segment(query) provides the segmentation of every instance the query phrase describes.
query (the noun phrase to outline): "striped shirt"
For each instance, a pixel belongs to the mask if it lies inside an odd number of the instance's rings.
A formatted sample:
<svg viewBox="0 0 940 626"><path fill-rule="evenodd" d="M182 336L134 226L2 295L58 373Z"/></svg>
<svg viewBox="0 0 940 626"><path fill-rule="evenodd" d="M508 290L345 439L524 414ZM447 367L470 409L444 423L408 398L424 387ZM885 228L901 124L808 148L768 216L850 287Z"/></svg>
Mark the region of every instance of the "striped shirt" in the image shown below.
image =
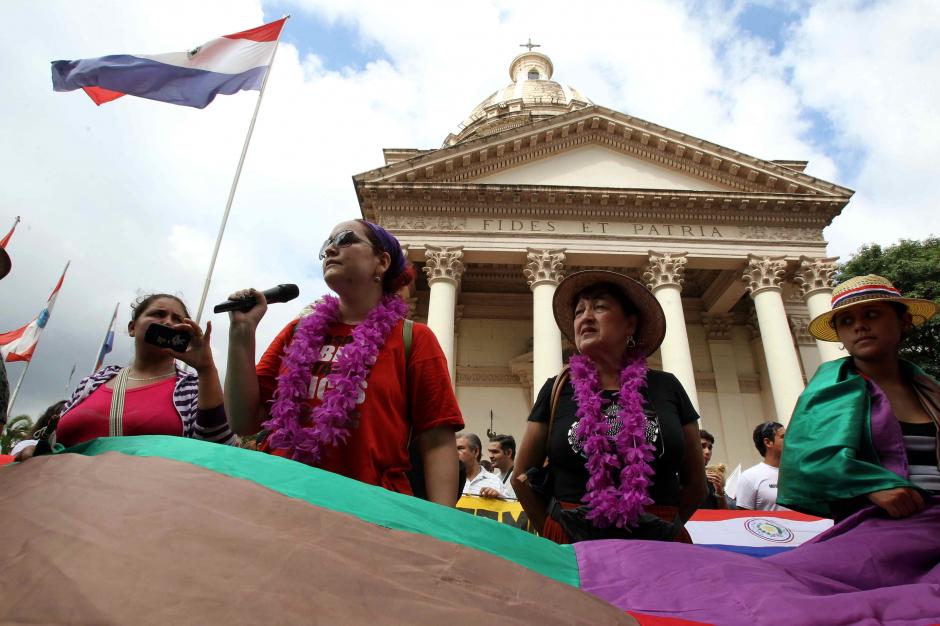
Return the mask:
<svg viewBox="0 0 940 626"><path fill-rule="evenodd" d="M183 425L183 437L191 438L228 445L235 445L235 436L229 427L223 405L210 409L199 409L197 405L198 401L198 376L176 364L176 382L173 394L174 407L179 415ZM85 378L79 383L62 412L62 417L90 396L93 392L116 376L122 368L114 365L104 368Z"/></svg>
<svg viewBox="0 0 940 626"><path fill-rule="evenodd" d="M918 424L900 422L908 463L910 481L920 488L936 493L940 493L940 469L938 469L937 442L937 426L933 422Z"/></svg>

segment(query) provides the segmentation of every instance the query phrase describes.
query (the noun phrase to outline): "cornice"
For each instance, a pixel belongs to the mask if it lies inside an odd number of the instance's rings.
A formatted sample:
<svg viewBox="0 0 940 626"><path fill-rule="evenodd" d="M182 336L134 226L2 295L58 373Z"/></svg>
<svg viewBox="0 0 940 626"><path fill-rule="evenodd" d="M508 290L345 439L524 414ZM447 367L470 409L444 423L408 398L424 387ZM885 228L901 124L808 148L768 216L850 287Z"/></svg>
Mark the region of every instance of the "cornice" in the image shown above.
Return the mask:
<svg viewBox="0 0 940 626"><path fill-rule="evenodd" d="M849 199L853 191L774 162L761 159L597 105L588 107L445 148L430 151L400 162L368 171L352 177L358 190L361 183L370 181L417 182L452 181L467 180L588 143L599 144L742 191L764 191L776 193L816 195Z"/></svg>
<svg viewBox="0 0 940 626"><path fill-rule="evenodd" d="M372 220L384 212L447 215L491 215L508 212L521 216L537 216L543 219L569 217L575 218L650 219L674 218L694 223L706 223L712 221L771 224L799 224L825 227L847 205L848 198L823 197L789 194L633 189L522 185L456 183L403 183L371 182L360 184L358 191L363 215Z"/></svg>

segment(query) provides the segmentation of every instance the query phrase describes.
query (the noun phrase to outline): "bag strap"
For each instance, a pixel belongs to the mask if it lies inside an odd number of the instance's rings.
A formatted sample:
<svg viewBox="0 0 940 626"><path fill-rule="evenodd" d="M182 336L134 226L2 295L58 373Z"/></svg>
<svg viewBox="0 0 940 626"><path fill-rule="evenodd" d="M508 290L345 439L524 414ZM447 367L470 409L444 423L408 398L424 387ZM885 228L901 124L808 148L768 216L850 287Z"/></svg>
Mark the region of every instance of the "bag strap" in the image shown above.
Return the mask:
<svg viewBox="0 0 940 626"><path fill-rule="evenodd" d="M109 424L109 437L123 436L123 423L124 403L129 372L129 368L123 368L117 376L113 391L110 409Z"/></svg>
<svg viewBox="0 0 940 626"><path fill-rule="evenodd" d="M410 319L403 319L403 339L405 354L406 376L407 378L407 365L409 363L413 340L413 330L414 322Z"/></svg>
<svg viewBox="0 0 940 626"><path fill-rule="evenodd" d="M557 405L564 386L570 377L570 367L566 364L555 379L552 389L550 403L550 414L549 427L546 436L545 446L546 456L548 456L549 445L551 434L555 420Z"/></svg>

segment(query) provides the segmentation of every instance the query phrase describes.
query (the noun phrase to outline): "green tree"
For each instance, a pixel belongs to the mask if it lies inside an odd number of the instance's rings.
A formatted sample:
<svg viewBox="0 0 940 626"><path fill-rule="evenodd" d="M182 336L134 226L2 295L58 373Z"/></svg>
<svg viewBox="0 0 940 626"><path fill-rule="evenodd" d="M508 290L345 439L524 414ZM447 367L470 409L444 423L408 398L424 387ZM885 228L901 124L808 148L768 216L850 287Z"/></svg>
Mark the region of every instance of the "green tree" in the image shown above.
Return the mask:
<svg viewBox="0 0 940 626"><path fill-rule="evenodd" d="M8 421L5 428L0 436L0 453L4 454L8 454L15 444L20 441L31 437L34 425L32 418L27 415L23 414Z"/></svg>
<svg viewBox="0 0 940 626"><path fill-rule="evenodd" d="M855 276L875 274L888 278L906 297L928 299L940 304L940 237L930 237L922 241L901 240L898 244L884 248L877 244L863 245L856 254L839 268L838 281L842 281ZM935 378L940 378L940 315L916 329L902 342L901 355L917 364Z"/></svg>

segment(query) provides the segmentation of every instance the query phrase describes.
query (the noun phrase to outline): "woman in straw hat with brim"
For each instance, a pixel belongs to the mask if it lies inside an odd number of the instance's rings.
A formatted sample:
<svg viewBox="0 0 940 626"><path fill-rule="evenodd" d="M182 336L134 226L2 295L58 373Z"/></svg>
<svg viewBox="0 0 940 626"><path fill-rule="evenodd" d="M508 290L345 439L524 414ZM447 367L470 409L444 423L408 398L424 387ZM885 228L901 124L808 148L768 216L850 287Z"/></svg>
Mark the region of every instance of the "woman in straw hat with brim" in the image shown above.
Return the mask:
<svg viewBox="0 0 940 626"><path fill-rule="evenodd" d="M937 313L936 302L904 297L888 280L875 274L848 279L833 290L832 310L812 320L809 331L819 340L841 342L851 356L822 364L798 401L787 432L787 442L781 462L778 503L797 510L842 519L873 504L892 518L905 518L922 512L940 492L940 475L937 431L940 424L940 385L912 363L898 357L898 349L903 337L915 326L921 325Z"/></svg>
<svg viewBox="0 0 940 626"><path fill-rule="evenodd" d="M674 375L646 368L646 358L658 348L665 336L665 319L661 306L644 285L620 273L590 270L571 274L558 286L552 304L557 325L578 351L562 374L545 382L532 409L511 480L518 498L542 536L563 543L602 538L641 538L691 542L683 524L707 494L696 410Z"/></svg>

